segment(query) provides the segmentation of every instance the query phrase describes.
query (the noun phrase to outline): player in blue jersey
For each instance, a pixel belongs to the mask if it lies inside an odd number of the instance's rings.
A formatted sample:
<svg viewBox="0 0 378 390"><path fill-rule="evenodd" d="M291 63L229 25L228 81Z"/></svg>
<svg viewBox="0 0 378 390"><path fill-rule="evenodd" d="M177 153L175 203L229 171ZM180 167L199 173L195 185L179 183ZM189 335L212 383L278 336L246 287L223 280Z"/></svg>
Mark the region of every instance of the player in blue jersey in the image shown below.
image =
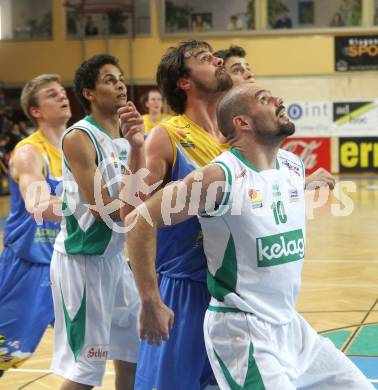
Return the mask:
<svg viewBox="0 0 378 390"><path fill-rule="evenodd" d="M143 313L153 320L155 311L166 310L163 302L175 312L175 319L170 339L159 347L142 343L138 359L135 390L150 390L154 388L161 390L197 390L205 388L211 381L212 371L206 355L202 327L204 316L209 300L209 296L206 285L206 262L202 247L202 237L198 221L195 217L183 224L163 229L158 232L158 243L156 263L162 299L158 296L141 295ZM221 94L233 85L222 64L224 62L212 55L212 49L208 43L200 41L189 41L169 49L160 62L157 73L158 86L172 109L179 115L155 127L149 136L146 145L147 167L151 173L149 178L150 184L161 180L165 183L182 178L197 167L203 166L208 163L225 149L224 139L216 127L216 104Z"/></svg>
<svg viewBox="0 0 378 390"><path fill-rule="evenodd" d="M4 231L4 249L0 257L0 370L4 371L12 367L17 367L34 352L47 326L54 321L54 314L50 283L50 263L55 239L59 231L59 222L60 218L54 210L54 205L59 206L60 202L57 191L62 175L62 161L60 149L60 138L71 115L70 107L65 90L60 83L59 76L45 74L36 77L27 83L22 90L21 103L24 112L35 125L37 131L17 144L10 160L10 211ZM39 219L38 224L34 218Z"/></svg>

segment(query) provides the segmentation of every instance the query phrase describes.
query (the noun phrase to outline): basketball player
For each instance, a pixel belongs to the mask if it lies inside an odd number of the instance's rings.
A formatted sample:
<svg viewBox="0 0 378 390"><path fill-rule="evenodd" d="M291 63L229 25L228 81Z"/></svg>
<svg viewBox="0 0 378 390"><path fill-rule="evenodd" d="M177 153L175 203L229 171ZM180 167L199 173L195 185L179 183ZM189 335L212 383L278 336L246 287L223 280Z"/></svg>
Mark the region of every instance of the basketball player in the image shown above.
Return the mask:
<svg viewBox="0 0 378 390"><path fill-rule="evenodd" d="M219 128L231 147L203 169L193 172L182 181L160 191L145 203L153 224L140 217L138 208L125 219L128 225L138 217L135 227L128 233L128 251L140 293L149 291L149 302L158 302L159 296L155 275L152 271L155 260L155 247L144 243L155 243L156 227L168 223L183 223L197 208L204 237L204 247L208 264L208 285L212 298L206 314L204 328L206 347L210 362L221 390L241 389L252 390L340 389L365 390L374 388L352 362L328 340L318 335L296 311L295 306L301 283L301 272L305 250L304 165L297 156L279 148L283 140L295 131L294 125L287 116L283 101L255 83L232 88L220 101L217 113ZM174 315L169 308L162 304L156 306L154 322L141 321L141 337L155 345L168 338Z"/></svg>
<svg viewBox="0 0 378 390"><path fill-rule="evenodd" d="M142 342L138 358L136 382L135 390L150 390L154 388L168 390L186 389L195 390L204 389L210 382L213 375L206 353L203 335L203 319L210 299L206 284L206 261L202 246L202 235L197 218L194 217L182 224L159 230L156 263L162 299L157 302L159 306L163 302L175 312L176 320L171 333L170 340L159 347ZM212 56L212 49L208 43L201 41L189 41L169 49L162 59L158 67L157 76L158 87L172 109L179 114L168 121L155 127L147 139L146 148L146 165L150 172L149 183L155 183L161 180L164 184L184 177L191 171L208 163L225 149L224 140L216 125L216 105L221 94L232 86L232 82L222 65L223 61ZM142 311L151 307L155 310L148 297L142 293Z"/></svg>
<svg viewBox="0 0 378 390"><path fill-rule="evenodd" d="M234 86L246 83L255 83L255 76L246 58L246 51L240 46L231 45L228 49L220 50L214 53L215 56L223 59L226 70L230 76ZM306 188L310 188L309 183L313 189L322 186L327 186L331 189L333 189L335 184L335 179L328 171L323 168L318 168L316 171L306 177L305 184Z"/></svg>
<svg viewBox="0 0 378 390"><path fill-rule="evenodd" d="M159 285L163 300L175 313L175 325L170 334L170 340L159 347L142 342L137 367L136 390L144 390L153 387L168 389L203 389L211 382L212 374L205 352L202 325L207 306L210 298L206 286L206 262L202 247L202 233L197 220L194 218L184 223L173 227L159 229L158 236L156 267L159 275ZM227 148L223 137L217 129L215 110L218 99L224 91L231 87L230 78L226 73L221 60L215 58L211 53L211 47L205 42L190 41L170 49L162 59L157 72L158 85L173 110L182 114L155 128L149 137L146 147L147 167L151 171L150 182L154 183L161 179L165 183L179 179L192 170L205 165ZM141 291L142 305L146 311L146 316L154 317L155 309L149 300L149 296L143 297ZM218 86L214 85L214 75L222 82ZM171 372L170 368L176 361L179 368Z"/></svg>
<svg viewBox="0 0 378 390"><path fill-rule="evenodd" d="M21 105L25 114L36 127L37 131L17 144L10 160L10 212L4 229L4 249L0 258L0 373L12 367L17 367L34 352L48 325L54 321L54 315L49 274L54 242L59 230L60 217L54 213L54 205L59 206L60 202L57 191L62 175L62 161L60 149L60 139L71 115L69 102L58 75L50 74L42 74L29 81L24 87L21 94ZM39 214L38 224L33 218ZM38 212L43 209L43 213Z"/></svg>
<svg viewBox="0 0 378 390"><path fill-rule="evenodd" d="M139 302L133 276L124 255L124 240L120 220L120 204L118 200L122 176L126 169L127 159L131 171L140 168L144 162L144 141L143 119L131 102L127 103L127 93L123 73L114 57L107 55L97 55L83 62L76 72L74 83L78 98L89 115L69 128L63 135L62 142L64 160L63 171L63 209L64 215L60 232L55 243L51 269L51 277L56 320L54 350L52 365L53 372L66 378L61 388L63 390L89 389L101 385L107 359L114 360L116 375L116 390L130 390L134 388L135 365L139 344L136 320ZM125 126L122 135L117 110L125 106ZM105 208L112 207L110 214Z"/></svg>
<svg viewBox="0 0 378 390"><path fill-rule="evenodd" d="M163 108L163 104L162 97L159 91L155 89L148 91L144 104L148 111L148 114L143 115L144 125L145 131L148 135L151 132L152 128L159 124L160 122L164 122L168 121L171 117L171 115L162 112Z"/></svg>

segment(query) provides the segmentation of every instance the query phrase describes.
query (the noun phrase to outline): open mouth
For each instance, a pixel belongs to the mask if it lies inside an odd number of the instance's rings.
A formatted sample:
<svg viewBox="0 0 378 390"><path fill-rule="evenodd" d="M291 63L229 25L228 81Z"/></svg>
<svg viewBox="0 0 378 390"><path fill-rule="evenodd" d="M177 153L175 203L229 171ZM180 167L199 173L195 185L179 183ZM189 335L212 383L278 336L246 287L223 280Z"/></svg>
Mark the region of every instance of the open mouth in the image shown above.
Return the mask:
<svg viewBox="0 0 378 390"><path fill-rule="evenodd" d="M287 117L286 110L287 109L283 106L280 106L276 111L276 115L280 118L282 118Z"/></svg>
<svg viewBox="0 0 378 390"><path fill-rule="evenodd" d="M127 95L124 93L117 95L117 98L122 99L127 99Z"/></svg>

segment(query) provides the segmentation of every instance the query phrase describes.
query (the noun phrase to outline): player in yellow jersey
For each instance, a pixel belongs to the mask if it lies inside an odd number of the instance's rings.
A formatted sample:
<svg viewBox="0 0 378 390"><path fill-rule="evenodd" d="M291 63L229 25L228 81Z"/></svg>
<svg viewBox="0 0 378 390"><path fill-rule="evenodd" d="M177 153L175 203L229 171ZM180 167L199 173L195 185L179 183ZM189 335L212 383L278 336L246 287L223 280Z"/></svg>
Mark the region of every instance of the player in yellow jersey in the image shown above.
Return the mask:
<svg viewBox="0 0 378 390"><path fill-rule="evenodd" d="M168 114L163 113L163 102L162 97L159 91L155 89L151 89L153 90L148 91L144 100L144 104L148 111L148 114L143 115L145 131L148 135L151 132L152 128L159 124L161 122L167 122L172 116Z"/></svg>
<svg viewBox="0 0 378 390"><path fill-rule="evenodd" d="M37 131L17 144L10 160L10 211L4 231L4 249L0 258L0 368L1 372L9 368L18 366L34 352L48 324L54 321L54 315L50 283L50 264L54 242L60 227L60 218L54 211L54 205L59 206L58 188L62 174L62 159L60 149L60 140L71 114L69 102L58 75L45 74L36 77L28 82L23 88L21 96L21 104L25 113L36 126ZM38 224L33 217L44 218ZM41 214L38 210L45 210Z"/></svg>
<svg viewBox="0 0 378 390"><path fill-rule="evenodd" d="M210 299L206 284L206 260L203 252L201 231L198 221L195 217L182 224L159 231L156 264L162 298L149 288L145 289L144 283L139 278L142 307L142 313L148 321L154 321L162 315L171 315L171 311L163 303L175 311L175 319L169 340L159 347L142 343L138 358L135 390L150 390L155 387L163 390L197 390L205 388L212 380L212 371L206 355L203 333L203 319ZM189 41L169 49L160 62L157 73L158 86L170 106L178 115L154 128L147 140L146 149L146 165L150 172L149 182L154 183L161 180L165 183L182 178L197 167L201 167L208 163L225 149L224 138L218 130L216 123L216 107L219 97L232 86L232 82L222 65L223 61L213 56L211 46L205 41ZM147 280L150 275L148 270L146 274ZM152 265L152 273L156 272Z"/></svg>

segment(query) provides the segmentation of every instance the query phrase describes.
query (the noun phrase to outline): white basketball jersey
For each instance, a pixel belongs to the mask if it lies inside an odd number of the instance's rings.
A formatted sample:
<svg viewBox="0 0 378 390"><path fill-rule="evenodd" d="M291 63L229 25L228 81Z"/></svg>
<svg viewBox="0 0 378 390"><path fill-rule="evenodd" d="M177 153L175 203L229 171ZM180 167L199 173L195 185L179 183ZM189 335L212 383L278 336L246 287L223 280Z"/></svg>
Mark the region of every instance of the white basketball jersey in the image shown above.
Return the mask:
<svg viewBox="0 0 378 390"><path fill-rule="evenodd" d="M280 149L277 156L276 169L257 171L244 157L241 153L232 148L221 155L213 161L224 170L227 180L226 190L221 204L216 212L199 217L204 237L204 248L208 263L208 287L212 297L211 306L219 311L238 310L251 313L271 323L280 324L289 322L294 314L295 306L301 283L301 272L305 250L305 213L304 190L304 167L300 159L292 153Z"/></svg>
<svg viewBox="0 0 378 390"><path fill-rule="evenodd" d="M88 204L78 186L63 153L63 211L64 215L61 226L61 230L56 240L54 248L59 252L71 255L98 255L111 256L124 250L124 235L121 222L112 221L109 214L104 213L104 218L96 220L92 213ZM94 186L96 205L101 207L103 200L101 194L101 185L105 183L109 195L114 198L118 198L122 176L127 166L127 159L129 152L129 142L123 138L112 139L91 117L87 116L65 131L62 140L72 129L80 129L88 134L96 150L97 168Z"/></svg>

